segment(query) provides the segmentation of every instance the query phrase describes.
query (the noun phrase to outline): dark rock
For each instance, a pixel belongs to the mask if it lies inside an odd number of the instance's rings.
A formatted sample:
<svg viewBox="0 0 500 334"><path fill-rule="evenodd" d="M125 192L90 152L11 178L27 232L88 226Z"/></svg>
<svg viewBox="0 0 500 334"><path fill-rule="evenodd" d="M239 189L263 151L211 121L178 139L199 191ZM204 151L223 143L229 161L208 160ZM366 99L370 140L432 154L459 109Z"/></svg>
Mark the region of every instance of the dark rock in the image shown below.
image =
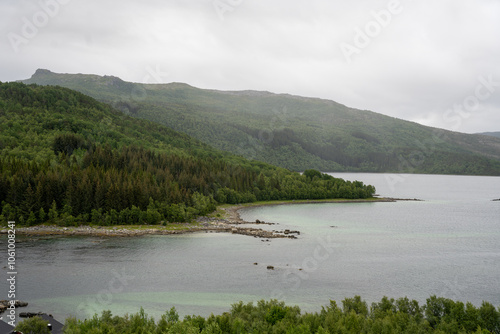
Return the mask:
<svg viewBox="0 0 500 334"><path fill-rule="evenodd" d="M18 300L15 300L14 304L16 308L19 307L25 307L29 305L27 304L29 303ZM0 300L0 305L7 307L10 305L10 300Z"/></svg>
<svg viewBox="0 0 500 334"><path fill-rule="evenodd" d="M274 270L274 266L268 265L267 268L269 270Z"/></svg>
<svg viewBox="0 0 500 334"><path fill-rule="evenodd" d="M20 317L23 318L32 318L32 317L44 315L46 313L40 312L22 312L21 314L20 312Z"/></svg>

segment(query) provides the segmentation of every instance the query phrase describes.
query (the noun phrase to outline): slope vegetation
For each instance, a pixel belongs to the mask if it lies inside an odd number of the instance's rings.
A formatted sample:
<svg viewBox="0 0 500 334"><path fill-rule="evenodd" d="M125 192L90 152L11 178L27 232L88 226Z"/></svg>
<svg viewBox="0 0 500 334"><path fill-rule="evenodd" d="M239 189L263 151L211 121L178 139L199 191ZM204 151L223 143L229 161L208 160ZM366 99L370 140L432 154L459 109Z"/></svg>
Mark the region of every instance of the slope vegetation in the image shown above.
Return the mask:
<svg viewBox="0 0 500 334"><path fill-rule="evenodd" d="M299 171L312 168L328 171L356 171L455 174L500 175L500 138L464 134L436 129L367 111L353 109L332 101L265 92L247 91L230 92L198 89L182 83L160 84L139 84L126 82L116 77L79 74L58 74L45 70L38 70L26 83L63 86L80 91L102 101L109 103L126 114L163 124L175 130L183 132L219 149L249 158L260 160L293 170Z"/></svg>
<svg viewBox="0 0 500 334"><path fill-rule="evenodd" d="M491 136L495 137L500 138L500 131L496 132L491 132L477 133L480 135Z"/></svg>
<svg viewBox="0 0 500 334"><path fill-rule="evenodd" d="M73 224L88 222L104 225L117 224L148 224L171 221L187 221L196 216L213 211L217 203L237 203L281 199L360 198L371 197L375 189L360 182L347 182L310 169L303 175L256 161L251 161L220 151L167 127L148 121L129 117L94 99L66 88L0 82L0 221L14 220L22 224L31 225L48 221L57 224Z"/></svg>

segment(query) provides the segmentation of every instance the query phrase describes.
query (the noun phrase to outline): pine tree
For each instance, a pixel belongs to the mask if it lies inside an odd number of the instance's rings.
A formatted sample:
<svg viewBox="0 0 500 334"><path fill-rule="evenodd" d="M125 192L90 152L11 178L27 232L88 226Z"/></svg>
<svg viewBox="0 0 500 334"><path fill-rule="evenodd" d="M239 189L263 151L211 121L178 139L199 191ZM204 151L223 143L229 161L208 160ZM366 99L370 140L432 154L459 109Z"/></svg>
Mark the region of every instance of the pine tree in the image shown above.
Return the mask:
<svg viewBox="0 0 500 334"><path fill-rule="evenodd" d="M47 217L47 213L46 215L45 211L43 207L41 207L38 214L38 222L40 223L44 223Z"/></svg>
<svg viewBox="0 0 500 334"><path fill-rule="evenodd" d="M57 206L55 199L52 203L50 210L49 208L48 216L49 220L53 223L55 223L58 217Z"/></svg>
<svg viewBox="0 0 500 334"><path fill-rule="evenodd" d="M37 201L35 197L35 193L32 188L30 184L28 186L24 193L24 200L21 205L21 210L22 214L27 216L35 210L36 203Z"/></svg>

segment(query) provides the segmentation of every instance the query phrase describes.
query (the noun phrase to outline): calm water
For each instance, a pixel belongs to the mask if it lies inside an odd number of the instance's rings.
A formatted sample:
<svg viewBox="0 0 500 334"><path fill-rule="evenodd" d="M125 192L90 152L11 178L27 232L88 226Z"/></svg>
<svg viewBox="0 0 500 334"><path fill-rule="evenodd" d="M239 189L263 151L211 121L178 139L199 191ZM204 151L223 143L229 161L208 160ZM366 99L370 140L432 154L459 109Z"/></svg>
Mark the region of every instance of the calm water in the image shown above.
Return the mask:
<svg viewBox="0 0 500 334"><path fill-rule="evenodd" d="M17 284L18 298L30 302L30 306L18 311L45 311L62 320L69 315L84 318L108 308L116 314L137 312L141 306L156 318L173 306L183 315L190 314L206 315L227 311L233 302L277 298L308 311L317 311L331 299L339 301L359 293L368 302L379 301L382 296L397 297L407 296L422 302L432 294L479 304L484 300L500 306L500 203L491 200L500 197L500 177L361 174L332 174L350 180L358 180L375 185L379 194L386 197L417 198L425 201L404 201L393 203L308 204L252 208L242 212L242 218L249 220L259 219L276 223L271 229L292 229L301 231L300 239L264 241L246 236L206 233L177 236L155 236L132 238L52 238L40 240L25 240L17 245L18 280ZM0 299L7 299L7 283L4 278L0 282ZM1 237L0 249L6 249L6 238ZM267 270L268 265L274 266L275 270Z"/></svg>

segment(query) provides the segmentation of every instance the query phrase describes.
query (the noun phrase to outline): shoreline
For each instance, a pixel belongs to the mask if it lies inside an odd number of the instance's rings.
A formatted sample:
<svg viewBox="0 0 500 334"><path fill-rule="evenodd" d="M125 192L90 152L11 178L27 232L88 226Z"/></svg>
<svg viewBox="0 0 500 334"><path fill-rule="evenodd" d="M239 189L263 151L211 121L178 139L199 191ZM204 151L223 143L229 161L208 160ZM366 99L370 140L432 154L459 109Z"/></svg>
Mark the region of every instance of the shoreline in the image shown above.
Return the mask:
<svg viewBox="0 0 500 334"><path fill-rule="evenodd" d="M271 225L275 224L261 221L249 222L241 219L239 211L245 208L280 205L309 204L334 203L360 203L383 202L410 201L420 201L416 199L373 198L371 199L360 199L356 200L344 199L310 200L279 201L259 202L231 205L223 205L218 207L215 212L207 216L198 217L194 222L188 223L172 223L165 226L161 225L130 225L108 226L96 226L84 225L76 227L64 227L53 225L40 225L28 227L16 227L16 234L24 236L40 237L47 236L78 236L101 237L128 237L150 235L176 235L200 232L211 233L228 233L252 236L256 238L270 239L275 238L284 238L297 239L296 235L301 233L298 231L267 231L262 229L249 227L237 227L242 224L249 225L251 224L258 225L262 224ZM0 235L7 234L8 229L1 229Z"/></svg>
<svg viewBox="0 0 500 334"><path fill-rule="evenodd" d="M252 224L252 222L243 221L240 217L239 211L243 209L250 208L254 208L268 206L288 205L307 204L321 204L344 203L362 203L385 202L408 201L422 201L418 199L410 199L388 198L372 198L370 199L336 199L314 200L297 200L279 201L259 202L230 205L227 204L222 206L219 208L225 211L227 215L227 219L235 224Z"/></svg>

